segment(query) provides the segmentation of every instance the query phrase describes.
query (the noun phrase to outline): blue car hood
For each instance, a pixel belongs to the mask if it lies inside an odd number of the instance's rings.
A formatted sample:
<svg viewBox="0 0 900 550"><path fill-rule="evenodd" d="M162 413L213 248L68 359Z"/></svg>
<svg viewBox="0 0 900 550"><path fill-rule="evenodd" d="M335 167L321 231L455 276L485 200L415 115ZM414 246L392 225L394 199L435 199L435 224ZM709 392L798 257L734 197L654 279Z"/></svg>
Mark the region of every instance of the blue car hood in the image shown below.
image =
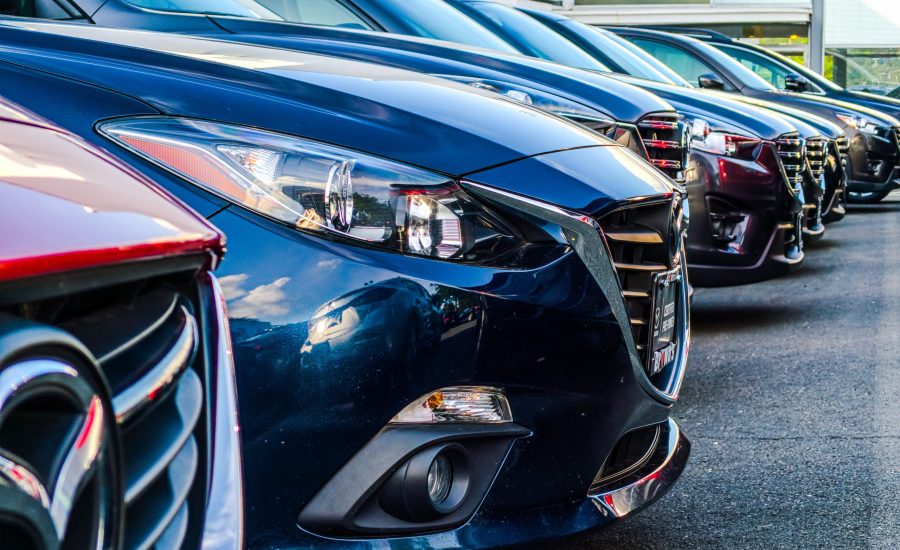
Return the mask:
<svg viewBox="0 0 900 550"><path fill-rule="evenodd" d="M853 114L864 117L881 126L892 127L900 126L900 122L894 117L867 107L822 96L814 96L809 94L778 91L754 96L767 100L799 109L828 109L834 112Z"/></svg>
<svg viewBox="0 0 900 550"><path fill-rule="evenodd" d="M847 96L847 101L856 105L860 105L870 109L885 113L895 118L900 119L900 100L895 99L890 97L877 95L869 93L849 90L843 91Z"/></svg>
<svg viewBox="0 0 900 550"><path fill-rule="evenodd" d="M617 74L616 78L635 84L658 95L672 104L678 112L690 118L698 118L706 120L715 128L717 122L732 126L752 136L767 140L773 140L786 133L794 132L796 128L783 117L775 113L754 107L739 101L734 97L715 94L702 90L689 88Z"/></svg>
<svg viewBox="0 0 900 550"><path fill-rule="evenodd" d="M454 176L458 176L550 151L614 144L584 128L496 94L417 73L377 65L291 51L172 34L104 28L94 26L1 19L0 24L0 59L95 85L137 98L162 113L249 125L335 144Z"/></svg>
<svg viewBox="0 0 900 550"><path fill-rule="evenodd" d="M673 112L673 107L662 99L631 85L598 73L570 67L533 58L482 49L455 43L385 33L218 16L210 16L215 23L232 34L220 36L221 38L367 61L425 73L493 79L530 87L554 94L596 109L619 121L633 123L651 112Z"/></svg>
<svg viewBox="0 0 900 550"><path fill-rule="evenodd" d="M762 99L745 96L739 96L739 101L776 112L785 117L797 127L803 137L808 137L814 135L820 135L833 140L845 134L843 130L836 124L822 117L800 109ZM726 92L711 92L724 95Z"/></svg>

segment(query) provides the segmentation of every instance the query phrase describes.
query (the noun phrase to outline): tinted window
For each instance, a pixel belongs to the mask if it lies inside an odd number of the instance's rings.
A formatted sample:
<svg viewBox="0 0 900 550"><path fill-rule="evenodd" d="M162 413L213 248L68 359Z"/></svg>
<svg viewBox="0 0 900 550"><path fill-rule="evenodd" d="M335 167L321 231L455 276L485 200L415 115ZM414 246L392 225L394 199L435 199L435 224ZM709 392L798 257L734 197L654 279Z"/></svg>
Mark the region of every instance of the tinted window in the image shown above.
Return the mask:
<svg viewBox="0 0 900 550"><path fill-rule="evenodd" d="M185 13L204 13L236 16L272 20L282 20L277 15L259 3L253 0L126 0L132 4L144 8L163 11L169 11Z"/></svg>
<svg viewBox="0 0 900 550"><path fill-rule="evenodd" d="M786 68L773 62L765 57L750 51L730 46L717 44L716 46L777 88L781 89L785 89L785 76L793 72Z"/></svg>
<svg viewBox="0 0 900 550"><path fill-rule="evenodd" d="M691 83L698 83L699 76L710 73L717 74L709 65L683 49L653 40L634 37L630 40L643 49ZM725 89L734 89L726 82Z"/></svg>
<svg viewBox="0 0 900 550"><path fill-rule="evenodd" d="M34 17L46 19L65 20L81 19L85 17L79 10L66 0L0 0L0 15L9 15L27 17Z"/></svg>
<svg viewBox="0 0 900 550"><path fill-rule="evenodd" d="M416 29L416 36L438 39L467 44L478 47L503 51L509 53L518 53L510 45L471 19L441 0L381 0L379 3Z"/></svg>
<svg viewBox="0 0 900 550"><path fill-rule="evenodd" d="M586 52L559 34L527 15L507 6L489 2L468 5L474 16L480 18L486 25L495 27L498 33L511 36L511 40L515 40L524 53L566 65L603 71L610 70Z"/></svg>
<svg viewBox="0 0 900 550"><path fill-rule="evenodd" d="M337 0L257 0L265 7L287 21L329 26L347 27L368 30L374 30L370 25Z"/></svg>

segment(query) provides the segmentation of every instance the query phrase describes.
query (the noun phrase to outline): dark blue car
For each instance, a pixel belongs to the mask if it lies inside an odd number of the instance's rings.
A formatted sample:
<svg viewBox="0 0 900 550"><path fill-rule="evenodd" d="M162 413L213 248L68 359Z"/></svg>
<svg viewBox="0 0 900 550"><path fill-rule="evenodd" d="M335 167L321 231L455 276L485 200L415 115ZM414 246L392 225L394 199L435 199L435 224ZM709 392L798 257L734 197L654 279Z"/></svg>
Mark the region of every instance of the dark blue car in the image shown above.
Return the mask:
<svg viewBox="0 0 900 550"><path fill-rule="evenodd" d="M7 19L0 24L0 73L4 94L108 150L188 203L227 233L229 254L219 273L230 308L245 461L246 539L250 548L340 546L351 540L393 545L482 547L552 538L600 526L650 503L670 488L685 467L690 445L669 416L684 374L689 336L687 280L682 248L685 226L682 191L633 152L582 127L492 92L387 67L271 48L175 35Z"/></svg>

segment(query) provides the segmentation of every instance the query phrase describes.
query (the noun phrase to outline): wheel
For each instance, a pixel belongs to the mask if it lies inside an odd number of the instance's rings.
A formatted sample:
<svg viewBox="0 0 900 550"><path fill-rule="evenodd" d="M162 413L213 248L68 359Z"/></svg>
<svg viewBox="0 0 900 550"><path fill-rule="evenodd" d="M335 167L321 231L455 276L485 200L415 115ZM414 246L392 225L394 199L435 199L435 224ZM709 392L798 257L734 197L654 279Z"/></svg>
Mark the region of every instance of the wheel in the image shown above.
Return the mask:
<svg viewBox="0 0 900 550"><path fill-rule="evenodd" d="M847 203L868 204L873 204L881 201L890 193L890 190L885 191L873 192L857 192L847 191Z"/></svg>

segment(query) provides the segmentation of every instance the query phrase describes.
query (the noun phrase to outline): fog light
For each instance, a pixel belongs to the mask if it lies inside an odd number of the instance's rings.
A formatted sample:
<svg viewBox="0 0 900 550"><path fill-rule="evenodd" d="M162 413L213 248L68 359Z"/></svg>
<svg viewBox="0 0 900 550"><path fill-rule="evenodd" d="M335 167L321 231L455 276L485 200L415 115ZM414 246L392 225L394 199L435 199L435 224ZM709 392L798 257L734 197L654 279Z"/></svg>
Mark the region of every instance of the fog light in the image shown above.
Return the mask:
<svg viewBox="0 0 900 550"><path fill-rule="evenodd" d="M439 454L432 462L427 475L427 481L429 497L434 504L439 505L443 503L449 495L453 480L453 472L451 463L448 457L443 454Z"/></svg>
<svg viewBox="0 0 900 550"><path fill-rule="evenodd" d="M446 443L425 449L417 453L392 474L381 491L379 501L384 510L398 518L408 521L421 522L431 521L456 512L468 498L473 464L469 453L463 446L456 443Z"/></svg>
<svg viewBox="0 0 900 550"><path fill-rule="evenodd" d="M508 400L501 390L488 387L452 387L435 391L425 395L409 404L391 420L391 424L416 423L505 423L513 420Z"/></svg>

